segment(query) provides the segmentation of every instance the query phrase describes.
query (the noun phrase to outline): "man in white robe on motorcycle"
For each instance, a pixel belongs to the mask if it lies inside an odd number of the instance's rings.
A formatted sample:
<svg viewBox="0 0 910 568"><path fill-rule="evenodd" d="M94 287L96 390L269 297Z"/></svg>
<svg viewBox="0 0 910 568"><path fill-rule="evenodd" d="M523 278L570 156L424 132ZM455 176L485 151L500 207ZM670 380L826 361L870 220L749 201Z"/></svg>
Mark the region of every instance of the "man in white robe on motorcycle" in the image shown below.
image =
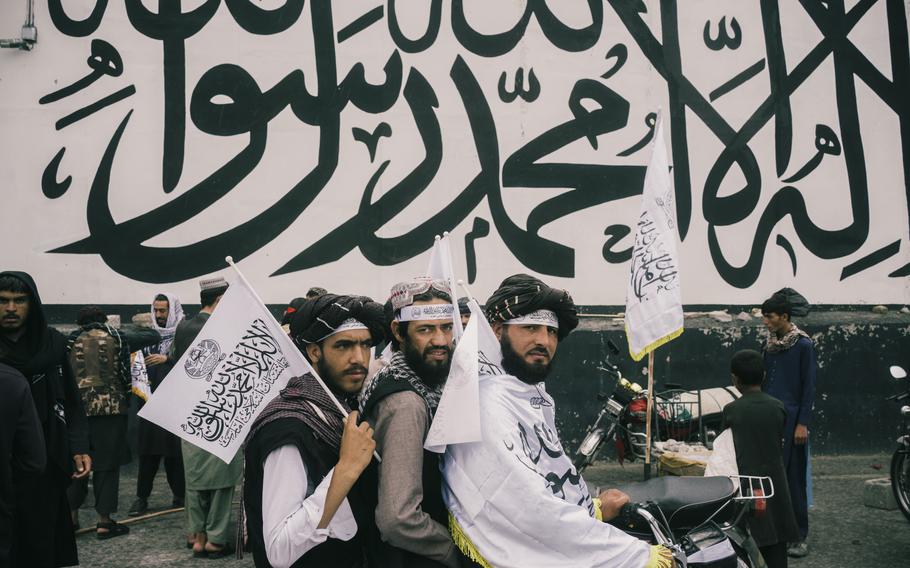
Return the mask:
<svg viewBox="0 0 910 568"><path fill-rule="evenodd" d="M613 568L669 568L674 565L671 552L662 546L652 546L602 521L616 517L629 497L613 489L594 499L562 446L555 427L555 405L544 384L559 342L578 325L575 305L568 293L548 286L534 277L521 274L507 277L485 305L492 329L484 324L488 341L481 330L479 375L480 415L483 442L448 445L443 464L443 495L452 517L449 522L457 546L480 566L502 568L608 567Z"/></svg>

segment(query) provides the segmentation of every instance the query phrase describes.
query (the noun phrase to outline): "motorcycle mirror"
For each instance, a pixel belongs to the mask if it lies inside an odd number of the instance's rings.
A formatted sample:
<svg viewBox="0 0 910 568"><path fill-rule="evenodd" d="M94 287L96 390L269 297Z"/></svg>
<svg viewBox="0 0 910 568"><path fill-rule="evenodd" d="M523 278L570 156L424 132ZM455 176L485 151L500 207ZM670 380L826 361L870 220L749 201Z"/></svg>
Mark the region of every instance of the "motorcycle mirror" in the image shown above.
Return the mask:
<svg viewBox="0 0 910 568"><path fill-rule="evenodd" d="M890 366L890 372L893 378L898 379L903 379L907 377L907 373L906 370L899 366Z"/></svg>

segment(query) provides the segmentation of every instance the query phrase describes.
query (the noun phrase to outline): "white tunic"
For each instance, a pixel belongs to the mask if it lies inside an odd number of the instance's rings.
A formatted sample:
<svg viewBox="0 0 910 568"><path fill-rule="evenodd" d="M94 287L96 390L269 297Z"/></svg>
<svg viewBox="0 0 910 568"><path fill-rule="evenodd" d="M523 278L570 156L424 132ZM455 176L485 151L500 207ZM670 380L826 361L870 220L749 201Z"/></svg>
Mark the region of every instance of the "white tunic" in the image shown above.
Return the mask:
<svg viewBox="0 0 910 568"><path fill-rule="evenodd" d="M287 568L307 552L330 537L346 541L351 539L357 532L357 526L349 503L346 497L325 530L317 528L322 516L327 492L334 472L334 467L308 496L309 482L305 465L296 446L284 445L270 452L265 461L262 506L263 536L268 560L274 568Z"/></svg>
<svg viewBox="0 0 910 568"><path fill-rule="evenodd" d="M447 506L475 547L490 565L500 568L580 568L584 567L641 568L649 563L650 545L596 519L593 501L585 483L562 448L555 426L554 405L543 384L529 385L510 375L480 376L480 408L483 442L449 445L443 461L443 495Z"/></svg>

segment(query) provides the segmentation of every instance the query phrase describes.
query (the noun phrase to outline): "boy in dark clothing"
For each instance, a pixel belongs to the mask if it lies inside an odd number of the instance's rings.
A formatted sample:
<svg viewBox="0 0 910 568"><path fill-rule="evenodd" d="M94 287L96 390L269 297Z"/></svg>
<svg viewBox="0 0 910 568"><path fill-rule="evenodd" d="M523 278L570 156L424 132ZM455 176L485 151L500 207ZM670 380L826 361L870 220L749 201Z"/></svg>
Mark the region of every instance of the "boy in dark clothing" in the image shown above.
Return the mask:
<svg viewBox="0 0 910 568"><path fill-rule="evenodd" d="M808 436L815 396L816 382L816 356L813 342L806 332L802 330L791 321L793 307L785 294L777 293L762 304L763 321L769 332L769 336L763 350L765 368L767 375L761 390L782 402L787 413L784 435L783 459L793 506L799 530L799 538L790 544L788 554L793 557L805 557L808 553L808 502L807 473L809 454Z"/></svg>
<svg viewBox="0 0 910 568"><path fill-rule="evenodd" d="M732 429L739 473L743 475L770 477L773 483L774 494L767 502L767 509L762 517L749 517L750 530L769 568L787 567L787 544L798 538L798 530L792 506L781 452L787 413L782 402L761 391L765 373L762 355L753 349L736 352L731 361L732 384L743 394L741 398L727 405L723 411L724 426Z"/></svg>

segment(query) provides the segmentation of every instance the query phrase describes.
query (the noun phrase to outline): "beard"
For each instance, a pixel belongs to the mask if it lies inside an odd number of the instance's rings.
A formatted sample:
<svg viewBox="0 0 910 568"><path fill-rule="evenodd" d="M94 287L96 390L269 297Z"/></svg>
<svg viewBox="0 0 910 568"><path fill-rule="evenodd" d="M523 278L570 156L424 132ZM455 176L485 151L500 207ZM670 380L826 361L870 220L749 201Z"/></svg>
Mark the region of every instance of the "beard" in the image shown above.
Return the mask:
<svg viewBox="0 0 910 568"><path fill-rule="evenodd" d="M344 373L349 370L356 370L361 371L366 375L367 369L360 365L355 365L346 369L339 374L334 373L329 367L325 360L321 358L316 363L316 369L322 379L336 397L351 404L356 398L359 392L349 392L340 386L344 384L343 377Z"/></svg>
<svg viewBox="0 0 910 568"><path fill-rule="evenodd" d="M523 382L533 385L544 381L550 372L552 364L552 357L545 363L527 363L522 356L515 351L506 333L503 333L500 341L503 358L502 365L505 371L514 376Z"/></svg>
<svg viewBox="0 0 910 568"><path fill-rule="evenodd" d="M427 346L422 353L417 347L406 341L402 345L405 361L423 382L431 386L436 386L444 383L448 375L451 363L451 349L447 346L440 347L436 346ZM448 355L447 359L443 362L428 362L426 356L428 352L436 349L445 350Z"/></svg>
<svg viewBox="0 0 910 568"><path fill-rule="evenodd" d="M156 318L156 322L159 328L166 328L167 321L167 317L166 317L162 319L160 318Z"/></svg>
<svg viewBox="0 0 910 568"><path fill-rule="evenodd" d="M11 334L18 332L24 325L26 319L15 316L6 316L0 320L0 332Z"/></svg>

